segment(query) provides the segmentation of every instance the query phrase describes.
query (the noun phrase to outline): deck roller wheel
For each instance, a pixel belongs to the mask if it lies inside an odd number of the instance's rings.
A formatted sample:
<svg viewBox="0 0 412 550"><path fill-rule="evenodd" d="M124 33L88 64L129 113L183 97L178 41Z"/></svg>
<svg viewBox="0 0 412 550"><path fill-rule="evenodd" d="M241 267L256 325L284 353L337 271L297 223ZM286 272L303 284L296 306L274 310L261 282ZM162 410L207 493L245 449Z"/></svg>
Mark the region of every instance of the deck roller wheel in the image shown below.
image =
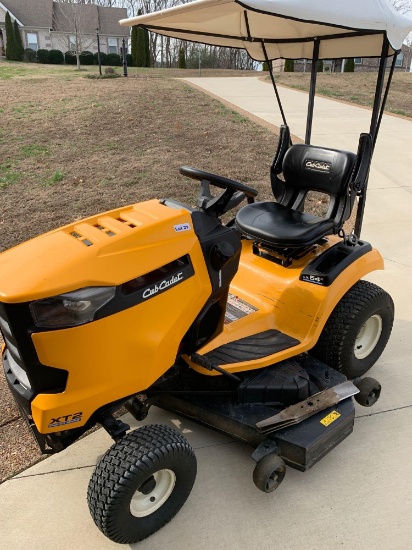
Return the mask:
<svg viewBox="0 0 412 550"><path fill-rule="evenodd" d="M355 385L359 388L359 393L355 395L355 400L361 405L367 407L373 406L380 397L381 389L381 385L378 381L371 377L365 377L365 378L355 381Z"/></svg>
<svg viewBox="0 0 412 550"><path fill-rule="evenodd" d="M254 483L259 490L268 493L273 492L278 487L285 477L286 469L284 461L276 454L270 453L259 460L256 465L253 474L253 479Z"/></svg>

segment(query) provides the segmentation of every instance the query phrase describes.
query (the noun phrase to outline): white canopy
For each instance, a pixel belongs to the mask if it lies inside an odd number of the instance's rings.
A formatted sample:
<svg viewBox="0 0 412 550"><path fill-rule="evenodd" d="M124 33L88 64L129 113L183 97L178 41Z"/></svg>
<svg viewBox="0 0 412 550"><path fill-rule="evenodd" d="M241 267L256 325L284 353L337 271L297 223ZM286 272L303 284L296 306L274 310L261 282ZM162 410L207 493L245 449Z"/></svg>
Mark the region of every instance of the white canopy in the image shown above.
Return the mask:
<svg viewBox="0 0 412 550"><path fill-rule="evenodd" d="M120 25L129 26L138 25L160 34L191 41L246 49L251 57L259 61L265 60L262 45L263 39L269 59L284 58L295 59L312 58L314 38L320 38L319 59L380 56L384 35L390 42L389 55L400 49L405 38L412 30L412 20L400 14L385 0L244 0L198 0L191 3L120 21Z"/></svg>

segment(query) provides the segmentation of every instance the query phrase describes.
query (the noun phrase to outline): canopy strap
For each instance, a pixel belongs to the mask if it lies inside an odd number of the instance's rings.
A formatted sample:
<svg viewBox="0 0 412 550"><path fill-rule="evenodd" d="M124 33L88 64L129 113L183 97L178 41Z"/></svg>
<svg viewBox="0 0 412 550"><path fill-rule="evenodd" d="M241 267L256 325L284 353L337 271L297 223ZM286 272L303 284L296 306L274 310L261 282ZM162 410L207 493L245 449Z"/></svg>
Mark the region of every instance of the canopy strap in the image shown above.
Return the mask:
<svg viewBox="0 0 412 550"><path fill-rule="evenodd" d="M264 40L261 40L262 49L264 54L265 59L270 75L272 83L276 96L283 122L287 127L287 123L282 105L280 98L275 81L273 73L272 63L269 60L265 45Z"/></svg>

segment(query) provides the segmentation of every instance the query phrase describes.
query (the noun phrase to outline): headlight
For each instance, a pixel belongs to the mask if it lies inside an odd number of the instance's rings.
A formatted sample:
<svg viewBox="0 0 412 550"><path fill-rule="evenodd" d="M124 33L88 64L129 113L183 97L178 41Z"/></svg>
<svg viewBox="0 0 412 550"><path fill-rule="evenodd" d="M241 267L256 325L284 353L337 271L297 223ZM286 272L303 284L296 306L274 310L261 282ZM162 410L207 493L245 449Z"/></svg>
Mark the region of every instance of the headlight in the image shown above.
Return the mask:
<svg viewBox="0 0 412 550"><path fill-rule="evenodd" d="M77 291L37 301L30 304L30 308L33 319L36 326L42 328L51 328L72 327L84 324L93 321L98 310L110 301L115 295L115 287L89 287Z"/></svg>

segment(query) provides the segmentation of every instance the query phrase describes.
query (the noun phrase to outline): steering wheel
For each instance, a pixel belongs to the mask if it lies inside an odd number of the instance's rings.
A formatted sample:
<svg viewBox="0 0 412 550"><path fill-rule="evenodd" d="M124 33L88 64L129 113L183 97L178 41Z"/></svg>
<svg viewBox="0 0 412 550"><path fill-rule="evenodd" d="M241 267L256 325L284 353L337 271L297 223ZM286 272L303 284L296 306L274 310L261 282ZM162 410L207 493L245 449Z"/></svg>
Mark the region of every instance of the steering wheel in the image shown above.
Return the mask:
<svg viewBox="0 0 412 550"><path fill-rule="evenodd" d="M210 215L216 217L222 215L238 205L246 198L249 203L253 202L258 193L256 189L231 179L227 178L211 173L185 166L180 167L180 174L201 181L201 189L197 201L197 205L201 210ZM225 190L215 198L210 191L210 184Z"/></svg>

